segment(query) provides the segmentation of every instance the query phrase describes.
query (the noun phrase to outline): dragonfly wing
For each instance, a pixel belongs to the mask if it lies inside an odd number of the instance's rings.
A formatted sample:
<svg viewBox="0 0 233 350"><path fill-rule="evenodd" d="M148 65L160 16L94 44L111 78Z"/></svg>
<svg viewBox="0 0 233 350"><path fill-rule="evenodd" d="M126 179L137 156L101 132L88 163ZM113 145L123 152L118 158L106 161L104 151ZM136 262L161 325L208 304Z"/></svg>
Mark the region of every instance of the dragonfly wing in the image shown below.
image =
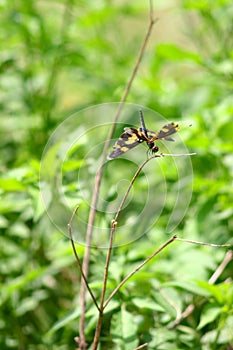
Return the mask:
<svg viewBox="0 0 233 350"><path fill-rule="evenodd" d="M169 141L174 141L172 142L176 141L172 138L170 137L164 137L164 140Z"/></svg>
<svg viewBox="0 0 233 350"><path fill-rule="evenodd" d="M174 141L174 139L169 137L171 135L177 132L179 128L178 124L172 123L171 123L164 125L156 134L155 132L155 136L152 137L153 141L161 139L164 139L168 141Z"/></svg>
<svg viewBox="0 0 233 350"><path fill-rule="evenodd" d="M108 159L112 159L116 158L133 148L140 144L143 141L140 139L140 135L138 134L138 130L134 128L125 128L125 132L121 135L120 136L113 147L114 148L112 152L108 155Z"/></svg>

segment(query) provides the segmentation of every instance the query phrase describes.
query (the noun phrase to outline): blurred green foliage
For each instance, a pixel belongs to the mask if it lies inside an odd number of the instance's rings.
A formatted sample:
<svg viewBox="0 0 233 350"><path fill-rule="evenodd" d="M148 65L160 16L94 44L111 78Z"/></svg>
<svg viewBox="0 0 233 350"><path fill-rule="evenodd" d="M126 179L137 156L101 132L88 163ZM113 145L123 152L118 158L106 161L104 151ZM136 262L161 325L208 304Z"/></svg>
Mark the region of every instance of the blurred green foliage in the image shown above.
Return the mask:
<svg viewBox="0 0 233 350"><path fill-rule="evenodd" d="M76 266L70 243L50 221L41 202L39 186L40 159L49 136L70 114L85 107L106 102L119 101L132 70L145 32L148 18L148 3L140 1L130 2L97 1L90 2L70 0L62 2L24 1L1 2L0 79L0 146L1 150L0 171L0 229L0 260L1 292L0 349L70 349L75 347L73 339L78 333L80 274ZM179 236L218 244L232 243L233 221L233 107L232 100L233 78L233 6L231 0L164 1L154 12L160 19L156 25L141 67L128 97L128 102L139 103L157 111L171 121L192 121L193 127L183 133L186 146L197 154L192 160L194 179L192 200L185 217L176 230ZM129 280L108 307L104 322L100 349L132 349L148 341L148 349L167 350L187 349L228 350L233 349L233 309L232 260L226 267L213 286L207 282L225 257L226 250L176 242ZM145 236L135 242L115 249L111 265L108 286L109 295L122 278L166 240L165 230L171 207L167 204L160 219ZM93 180L97 166L93 160L83 159L95 142L94 137L75 146L63 166L66 195L74 206L80 195L76 177L80 167L84 163L87 177ZM105 250L92 249L90 282L96 296L100 295L103 274ZM132 223L141 209L145 184L142 176L135 184L135 197L129 210L123 211L121 220ZM103 193L109 201L116 197L114 186L114 163L111 163L111 171L106 170ZM97 316L94 306L89 300L87 315L87 340L91 345ZM115 172L120 176L127 173L128 181L136 169L127 168L123 160L118 162ZM169 161L165 160L165 172L168 176L168 190L172 196L175 178L169 170ZM193 313L176 324L177 320L190 304L194 306ZM109 219L102 213L98 218L99 225ZM152 173L150 179L158 187L157 173ZM81 258L84 251L83 245L76 245ZM80 115L79 126L85 126L86 119ZM124 184L118 191L121 199L126 188ZM89 198L92 194L92 187L85 186ZM125 124L138 124L128 119ZM83 202L85 216L88 210ZM114 115L109 115L110 124Z"/></svg>

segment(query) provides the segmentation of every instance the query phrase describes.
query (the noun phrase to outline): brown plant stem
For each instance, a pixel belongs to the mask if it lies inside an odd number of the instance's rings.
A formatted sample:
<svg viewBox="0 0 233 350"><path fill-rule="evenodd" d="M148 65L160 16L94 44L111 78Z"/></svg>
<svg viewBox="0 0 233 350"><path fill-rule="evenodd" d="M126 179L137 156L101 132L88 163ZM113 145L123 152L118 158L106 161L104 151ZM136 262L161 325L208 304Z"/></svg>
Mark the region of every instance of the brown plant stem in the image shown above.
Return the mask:
<svg viewBox="0 0 233 350"><path fill-rule="evenodd" d="M150 260L169 244L177 238L174 236L167 242L142 263L123 280L113 292L107 300L105 304L104 301L105 297L108 275L109 267L112 250L114 240L114 236L116 228L118 218L126 200L133 185L136 179L142 170L145 165L152 159L167 156L186 156L193 155L193 153L187 154L165 154L161 153L159 154L155 154L145 160L137 170L134 175L121 202L114 218L112 221L109 242L108 250L107 254L106 259L103 284L100 302L99 312L99 316L97 325L92 350L96 350L98 345L102 325L103 317L103 312L105 308L110 301L117 292L122 285L134 274Z"/></svg>
<svg viewBox="0 0 233 350"><path fill-rule="evenodd" d="M120 114L123 107L123 103L125 102L130 90L138 70L144 53L150 36L152 31L153 26L156 21L154 18L152 0L150 0L150 19L147 31L138 55L136 62L129 80L124 91L121 101L118 108L114 119L113 124L109 132L104 148L100 166L96 176L93 194L91 204L88 221L86 236L86 249L85 251L82 269L85 276L87 278L89 269L90 253L90 249L92 238L93 230L93 226L95 219L96 213L96 209L102 177L103 171L103 167L106 157L115 126ZM82 277L81 281L80 302L80 325L79 329L80 335L80 350L86 350L85 331L85 315L86 303L85 299L86 291L86 284L84 279Z"/></svg>
<svg viewBox="0 0 233 350"><path fill-rule="evenodd" d="M204 242L192 240L184 239L180 238L176 238L176 240L184 242L193 244L197 245L201 245L215 247L230 247L230 244L219 244Z"/></svg>
<svg viewBox="0 0 233 350"><path fill-rule="evenodd" d="M145 343L139 346L135 349L133 350L139 350L145 348L148 344L149 343Z"/></svg>
<svg viewBox="0 0 233 350"><path fill-rule="evenodd" d="M225 255L225 256L222 262L215 271L209 280L210 285L211 284L214 284L222 273L225 268L233 258L233 251L231 250L229 250Z"/></svg>
<svg viewBox="0 0 233 350"><path fill-rule="evenodd" d="M167 246L176 240L176 235L174 235L147 258L140 264L131 272L127 275L113 291L106 301L104 305L104 309L105 309L111 300L119 290L126 282L128 280L138 271L146 264L152 259L159 253Z"/></svg>
<svg viewBox="0 0 233 350"><path fill-rule="evenodd" d="M102 289L100 301L99 316L98 320L92 349L96 350L98 346L100 334L102 326L103 318L104 305L104 301L106 290L108 276L108 272L111 255L113 244L114 238L114 234L110 234L109 246L107 254L104 272L104 276ZM116 231L115 230L116 223L113 219L112 221L111 228L111 233Z"/></svg>
<svg viewBox="0 0 233 350"><path fill-rule="evenodd" d="M130 191L136 179L143 168L149 161L155 158L157 158L167 156L177 157L180 156L188 156L195 155L196 153L178 154L171 154L157 153L159 154L155 154L145 160L137 170L134 175L131 181L123 198L113 221L115 222L114 229L115 230L118 218L121 211L127 198Z"/></svg>
<svg viewBox="0 0 233 350"><path fill-rule="evenodd" d="M114 219L112 221L110 234L108 251L107 253L105 267L104 271L104 275L102 291L101 295L100 304L99 316L95 334L92 350L96 350L99 342L99 339L102 325L103 317L104 305L104 301L106 290L110 260L111 256L114 238L114 234L116 229L117 221L117 219L123 206L131 188L136 178L142 169L143 167L150 159L148 159L139 167L130 183L130 184L124 196L116 214Z"/></svg>
<svg viewBox="0 0 233 350"><path fill-rule="evenodd" d="M77 212L78 208L79 207L76 207L72 214L71 218L68 224L68 230L70 238L71 243L76 260L80 271L83 279L85 283L90 295L91 295L92 299L98 310L100 310L95 297L92 291L84 274L82 269L82 265L76 250L73 238L72 227L72 223L75 216Z"/></svg>
<svg viewBox="0 0 233 350"><path fill-rule="evenodd" d="M115 216L113 220L112 221L110 233L109 243L108 250L106 258L104 273L103 285L102 290L100 302L100 306L99 315L98 321L95 334L93 346L93 350L97 349L98 344L102 325L103 317L103 313L105 306L104 307L104 302L106 290L108 275L110 261L112 250L114 239L115 229L116 231L117 220L125 202L130 191L137 177L143 168L154 156L145 160L142 164L137 170L133 177L123 198Z"/></svg>

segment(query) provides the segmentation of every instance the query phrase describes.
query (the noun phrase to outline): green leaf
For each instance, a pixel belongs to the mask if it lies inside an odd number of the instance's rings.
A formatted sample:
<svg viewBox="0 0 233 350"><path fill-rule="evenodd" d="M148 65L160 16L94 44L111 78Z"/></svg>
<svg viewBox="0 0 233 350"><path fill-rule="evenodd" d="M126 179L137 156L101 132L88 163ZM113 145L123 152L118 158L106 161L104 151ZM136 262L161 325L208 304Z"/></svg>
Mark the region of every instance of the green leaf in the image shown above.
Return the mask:
<svg viewBox="0 0 233 350"><path fill-rule="evenodd" d="M153 310L164 312L166 310L163 307L151 299L147 297L142 297L144 298L133 298L132 301L133 304L140 309L144 309L142 308Z"/></svg>
<svg viewBox="0 0 233 350"><path fill-rule="evenodd" d="M24 298L15 310L16 315L18 316L23 315L29 311L31 311L38 307L39 303L48 298L48 293L44 290L36 290L30 297Z"/></svg>
<svg viewBox="0 0 233 350"><path fill-rule="evenodd" d="M63 171L66 172L67 172L79 169L80 167L84 165L84 161L82 160L71 160L73 159L64 161L63 166Z"/></svg>
<svg viewBox="0 0 233 350"><path fill-rule="evenodd" d="M208 291L204 290L197 284L192 282L180 281L170 281L172 282L167 282L162 285L164 287L175 287L183 290L189 292L193 293L197 295L208 297L210 294Z"/></svg>
<svg viewBox="0 0 233 350"><path fill-rule="evenodd" d="M125 309L125 305L121 306L121 310L113 315L111 327L111 333L113 342L119 346L123 350L131 350L137 347L138 342L137 335L137 326L135 322L135 317L129 312Z"/></svg>
<svg viewBox="0 0 233 350"><path fill-rule="evenodd" d="M230 286L229 284L224 283L217 285L212 285L205 281L198 281L197 283L200 287L209 292L212 297L214 297L217 302L221 304L225 303L226 300L225 299Z"/></svg>
<svg viewBox="0 0 233 350"><path fill-rule="evenodd" d="M222 308L216 306L212 306L208 305L202 310L200 321L198 325L197 329L201 329L207 325L208 324L216 320L221 313L222 312Z"/></svg>
<svg viewBox="0 0 233 350"><path fill-rule="evenodd" d="M45 336L48 337L53 333L62 328L73 320L78 318L80 314L80 308L78 307L73 310L69 312L52 326L50 330L49 330Z"/></svg>
<svg viewBox="0 0 233 350"><path fill-rule="evenodd" d="M196 63L200 63L201 61L200 57L197 53L188 51L180 48L174 44L159 44L157 47L156 51L156 55L158 55L160 57L175 61L184 61L182 60L192 61Z"/></svg>
<svg viewBox="0 0 233 350"><path fill-rule="evenodd" d="M14 279L6 284L1 286L1 304L5 302L8 298L10 298L12 294L20 290L28 284L44 274L45 272L45 268L39 268L32 271L31 271L24 275Z"/></svg>
<svg viewBox="0 0 233 350"><path fill-rule="evenodd" d="M22 191L26 188L25 187L21 182L17 180L12 178L5 179L1 178L3 179L0 179L0 189L1 189L7 192L14 191Z"/></svg>

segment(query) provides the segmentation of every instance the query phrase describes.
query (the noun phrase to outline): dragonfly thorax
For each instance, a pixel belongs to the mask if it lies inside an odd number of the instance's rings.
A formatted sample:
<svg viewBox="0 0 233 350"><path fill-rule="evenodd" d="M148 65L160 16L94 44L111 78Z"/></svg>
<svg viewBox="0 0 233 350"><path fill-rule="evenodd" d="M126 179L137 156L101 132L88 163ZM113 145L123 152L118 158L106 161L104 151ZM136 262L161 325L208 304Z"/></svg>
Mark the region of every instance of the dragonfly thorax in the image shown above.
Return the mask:
<svg viewBox="0 0 233 350"><path fill-rule="evenodd" d="M153 143L155 142L147 142L147 144L150 150L154 153L158 152L159 148L158 146Z"/></svg>

